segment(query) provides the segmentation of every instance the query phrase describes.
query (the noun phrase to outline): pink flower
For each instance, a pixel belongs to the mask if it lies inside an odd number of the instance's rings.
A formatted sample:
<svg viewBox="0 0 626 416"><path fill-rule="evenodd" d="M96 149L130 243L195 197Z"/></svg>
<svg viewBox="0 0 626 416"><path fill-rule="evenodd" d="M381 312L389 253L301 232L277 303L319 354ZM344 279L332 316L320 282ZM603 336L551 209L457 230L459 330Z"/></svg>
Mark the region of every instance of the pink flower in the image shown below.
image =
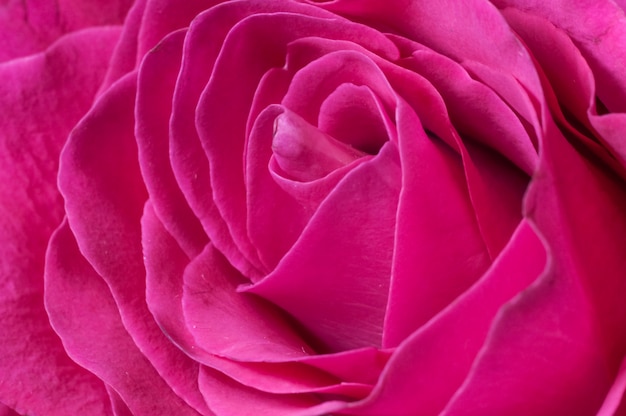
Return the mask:
<svg viewBox="0 0 626 416"><path fill-rule="evenodd" d="M265 0L203 1L139 0L135 2L65 2L52 7L15 2L0 7L0 22L11 30L0 33L0 237L0 414L99 415L620 415L626 413L626 153L626 19L622 7L611 1L472 0L468 1L311 1Z"/></svg>

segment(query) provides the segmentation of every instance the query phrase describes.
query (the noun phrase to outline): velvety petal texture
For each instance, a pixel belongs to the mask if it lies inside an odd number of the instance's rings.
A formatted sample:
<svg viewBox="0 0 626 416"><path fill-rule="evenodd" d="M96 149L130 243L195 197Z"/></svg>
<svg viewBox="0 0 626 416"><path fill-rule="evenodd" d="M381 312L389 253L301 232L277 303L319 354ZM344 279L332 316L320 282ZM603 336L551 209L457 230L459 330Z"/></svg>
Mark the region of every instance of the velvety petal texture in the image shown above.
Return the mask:
<svg viewBox="0 0 626 416"><path fill-rule="evenodd" d="M0 330L2 340L0 347L0 401L20 414L43 414L56 415L81 413L109 414L111 409L104 384L69 358L49 323L43 301L44 257L48 240L54 229L63 219L63 202L57 190L56 181L59 154L69 132L88 109L103 77L107 62L119 34L119 28L101 28L81 31L64 36L43 52L29 57L0 64L0 127L0 285Z"/></svg>
<svg viewBox="0 0 626 416"><path fill-rule="evenodd" d="M363 1L341 0L124 0L108 2L15 0L0 7L0 219L0 415L296 415L300 416L621 415L626 411L626 212L626 76L626 19L622 2L574 0Z"/></svg>
<svg viewBox="0 0 626 416"><path fill-rule="evenodd" d="M132 0L101 1L97 0L80 1L74 0L65 0L50 2L35 0L26 1L7 1L0 5L0 25L3 29L0 35L0 62L30 55L43 51L60 37L68 33L95 26L108 26L121 24L124 20L125 16L132 4Z"/></svg>

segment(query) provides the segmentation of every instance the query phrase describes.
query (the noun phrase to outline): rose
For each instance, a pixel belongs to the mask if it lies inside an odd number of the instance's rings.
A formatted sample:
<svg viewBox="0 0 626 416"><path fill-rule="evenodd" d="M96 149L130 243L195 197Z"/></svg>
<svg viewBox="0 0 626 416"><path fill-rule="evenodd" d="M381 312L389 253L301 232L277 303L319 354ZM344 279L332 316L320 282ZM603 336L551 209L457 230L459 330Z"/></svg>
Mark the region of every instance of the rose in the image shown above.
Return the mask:
<svg viewBox="0 0 626 416"><path fill-rule="evenodd" d="M134 5L92 109L86 107L104 74L95 71L112 42L103 30L64 37L43 56L3 64L2 74L20 87L3 91L3 106L27 122L4 118L3 144L9 151L3 170L4 239L2 258L4 353L0 401L22 413L67 414L212 414L509 414L612 414L620 405L624 389L624 308L623 304L624 156L620 143L624 81L620 73L623 14L613 4L570 4L567 9L528 2L425 4L250 2L182 5L157 2ZM86 113L66 141L58 177L64 208L56 189L57 152L77 118ZM27 158L15 149L17 137L29 139ZM22 100L43 85L42 104ZM51 122L39 118L52 103L58 109ZM45 316L41 280L46 245ZM85 85L66 86L77 69ZM86 56L91 41L106 50ZM37 69L50 78L41 84ZM67 58L79 54L82 66ZM82 109L70 100L80 96Z"/></svg>

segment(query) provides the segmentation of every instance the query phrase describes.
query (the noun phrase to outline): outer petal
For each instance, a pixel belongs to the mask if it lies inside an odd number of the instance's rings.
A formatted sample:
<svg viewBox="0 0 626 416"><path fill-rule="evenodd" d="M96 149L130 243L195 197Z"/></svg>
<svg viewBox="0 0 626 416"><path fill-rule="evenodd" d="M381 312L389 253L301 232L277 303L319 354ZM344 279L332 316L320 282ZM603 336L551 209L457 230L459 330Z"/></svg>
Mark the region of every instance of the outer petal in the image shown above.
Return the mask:
<svg viewBox="0 0 626 416"><path fill-rule="evenodd" d="M0 65L0 154L0 288L0 332L3 338L0 347L0 401L22 413L57 415L110 413L109 400L101 382L69 359L51 328L43 306L43 289L44 255L49 236L63 217L62 201L56 189L56 178L59 152L71 128L88 109L104 73L111 49L119 34L118 29L102 28L74 33L62 38L44 53Z"/></svg>
<svg viewBox="0 0 626 416"><path fill-rule="evenodd" d="M622 277L626 266L624 238L626 223L623 212L626 200L623 182L595 161L586 159L569 145L552 124L547 124L540 168L531 185L526 203L526 213L544 238L549 252L549 267L537 283L504 308L493 328L486 346L466 382L444 414L457 415L511 414L516 415L592 414L598 410L618 371L626 349L626 307L623 300L626 293L626 280Z"/></svg>
<svg viewBox="0 0 626 416"><path fill-rule="evenodd" d="M64 34L95 26L121 24L133 0L77 0L62 0L53 2L38 0L14 1L3 2L0 9L0 62L36 53L45 49Z"/></svg>
<svg viewBox="0 0 626 416"><path fill-rule="evenodd" d="M68 225L65 221L53 236L49 248L46 267L46 305L51 317L52 324L61 337L68 352L75 360L96 374L114 388L120 395L133 414L142 415L158 414L199 415L173 392L134 343L122 324L117 307L106 284L81 255Z"/></svg>
<svg viewBox="0 0 626 416"><path fill-rule="evenodd" d="M66 212L68 220L81 251L90 264L109 286L117 305L124 324L135 343L174 391L186 400L191 406L201 410L205 405L190 374L197 374L197 364L181 353L165 336L153 320L145 303L145 271L142 260L140 221L146 196L146 192L140 173L134 132L134 111L136 88L136 74L132 73L119 81L103 95L91 111L74 130L62 154L59 184L66 201Z"/></svg>

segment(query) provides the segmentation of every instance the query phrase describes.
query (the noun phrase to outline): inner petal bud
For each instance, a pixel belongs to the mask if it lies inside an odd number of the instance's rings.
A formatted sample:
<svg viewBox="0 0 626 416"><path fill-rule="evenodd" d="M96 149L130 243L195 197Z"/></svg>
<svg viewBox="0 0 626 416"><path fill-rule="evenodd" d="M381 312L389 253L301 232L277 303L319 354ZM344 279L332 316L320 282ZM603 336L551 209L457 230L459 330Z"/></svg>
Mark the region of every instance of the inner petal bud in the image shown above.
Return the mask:
<svg viewBox="0 0 626 416"><path fill-rule="evenodd" d="M273 157L280 168L291 179L304 182L312 181L325 176L337 169L350 163L366 155L366 154L351 146L337 140L307 122L295 113L287 111L276 118L272 143Z"/></svg>

